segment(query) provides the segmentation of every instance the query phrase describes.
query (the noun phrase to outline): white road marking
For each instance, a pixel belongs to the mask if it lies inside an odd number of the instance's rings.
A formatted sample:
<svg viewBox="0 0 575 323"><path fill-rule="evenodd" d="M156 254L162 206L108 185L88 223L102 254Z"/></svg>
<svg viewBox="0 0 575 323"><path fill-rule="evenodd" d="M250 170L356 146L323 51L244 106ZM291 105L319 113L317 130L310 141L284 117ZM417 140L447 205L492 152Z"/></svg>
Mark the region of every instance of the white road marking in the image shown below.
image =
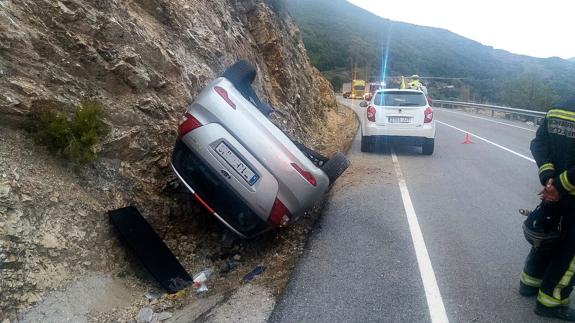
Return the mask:
<svg viewBox="0 0 575 323"><path fill-rule="evenodd" d="M536 132L536 130L531 129L511 124L494 120L486 118L471 115L467 113L457 112L451 111L447 109L437 108L435 108L439 111L446 112L454 114L466 116L467 117L479 119L487 121L494 123L500 124L516 128L532 132Z"/></svg>
<svg viewBox="0 0 575 323"><path fill-rule="evenodd" d="M414 247L421 277L422 279L431 320L434 323L449 323L448 319L431 262L417 218L410 196L397 156L392 147L392 158L403 202Z"/></svg>
<svg viewBox="0 0 575 323"><path fill-rule="evenodd" d="M468 131L463 130L452 125L436 120L436 122L446 126L450 127L463 133L467 133L472 136L478 139L488 143L497 147L513 154L529 161L535 164L535 160L529 157L514 151L510 149L498 144L491 141L475 134Z"/></svg>

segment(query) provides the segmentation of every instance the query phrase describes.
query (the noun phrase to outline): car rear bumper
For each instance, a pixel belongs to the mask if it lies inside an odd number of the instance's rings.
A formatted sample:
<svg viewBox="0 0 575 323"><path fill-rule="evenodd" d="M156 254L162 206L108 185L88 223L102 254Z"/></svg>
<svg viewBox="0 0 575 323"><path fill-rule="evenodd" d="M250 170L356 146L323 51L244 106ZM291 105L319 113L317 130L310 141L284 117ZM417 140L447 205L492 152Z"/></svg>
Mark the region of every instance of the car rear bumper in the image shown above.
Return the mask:
<svg viewBox="0 0 575 323"><path fill-rule="evenodd" d="M385 125L376 125L375 123L371 123L362 127L362 136L373 136L407 138L411 137L418 138L426 138L431 139L435 138L435 133L436 133L434 124L426 124L422 126L418 127L408 127L402 128L393 126Z"/></svg>
<svg viewBox="0 0 575 323"><path fill-rule="evenodd" d="M405 145L421 146L427 142L430 138L423 137L407 136L368 136L369 140L376 144L380 144L395 143Z"/></svg>

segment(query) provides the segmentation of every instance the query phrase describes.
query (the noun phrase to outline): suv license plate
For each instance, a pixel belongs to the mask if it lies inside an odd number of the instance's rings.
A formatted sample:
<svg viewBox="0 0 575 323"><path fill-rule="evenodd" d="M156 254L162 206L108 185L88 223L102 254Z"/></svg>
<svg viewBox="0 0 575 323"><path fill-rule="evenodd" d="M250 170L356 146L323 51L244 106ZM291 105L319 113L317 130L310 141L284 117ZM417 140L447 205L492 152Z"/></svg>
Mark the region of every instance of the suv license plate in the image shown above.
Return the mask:
<svg viewBox="0 0 575 323"><path fill-rule="evenodd" d="M240 158L222 141L215 149L218 154L246 181L249 185L253 185L258 181L259 177L251 168L247 166L245 162Z"/></svg>
<svg viewBox="0 0 575 323"><path fill-rule="evenodd" d="M388 117L389 123L411 123L411 117Z"/></svg>

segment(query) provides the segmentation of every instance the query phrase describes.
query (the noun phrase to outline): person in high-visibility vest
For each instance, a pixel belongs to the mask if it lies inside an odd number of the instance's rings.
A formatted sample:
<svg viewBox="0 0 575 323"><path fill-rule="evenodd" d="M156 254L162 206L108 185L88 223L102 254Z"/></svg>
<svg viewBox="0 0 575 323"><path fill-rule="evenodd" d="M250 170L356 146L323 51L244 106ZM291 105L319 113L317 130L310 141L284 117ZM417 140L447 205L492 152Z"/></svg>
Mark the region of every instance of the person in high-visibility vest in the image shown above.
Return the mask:
<svg viewBox="0 0 575 323"><path fill-rule="evenodd" d="M533 157L539 169L539 178L543 188L539 195L545 208L551 210L541 214L551 219L556 216L560 222L559 229L559 239L556 246L545 248L534 244L526 260L524 270L520 276L520 294L524 296L537 296L535 313L541 316L557 318L571 322L575 322L575 310L569 308L569 297L575 284L575 107L574 101L548 111L530 146Z"/></svg>
<svg viewBox="0 0 575 323"><path fill-rule="evenodd" d="M422 85L419 79L419 76L417 75L413 75L409 78L411 78L411 82L408 83L408 88L417 90L421 90Z"/></svg>

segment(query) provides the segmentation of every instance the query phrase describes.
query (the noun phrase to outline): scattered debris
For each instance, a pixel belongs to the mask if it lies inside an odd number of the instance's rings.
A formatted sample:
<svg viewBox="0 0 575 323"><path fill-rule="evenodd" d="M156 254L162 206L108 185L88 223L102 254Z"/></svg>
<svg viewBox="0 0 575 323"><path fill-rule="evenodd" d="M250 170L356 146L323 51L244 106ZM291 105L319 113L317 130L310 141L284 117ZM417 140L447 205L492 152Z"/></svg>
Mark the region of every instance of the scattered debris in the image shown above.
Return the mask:
<svg viewBox="0 0 575 323"><path fill-rule="evenodd" d="M262 266L258 266L244 276L243 279L244 282L248 282L252 280L257 276L262 274L265 271L266 267Z"/></svg>
<svg viewBox="0 0 575 323"><path fill-rule="evenodd" d="M239 263L233 259L229 259L224 262L224 264L220 267L219 274L221 278L238 267Z"/></svg>
<svg viewBox="0 0 575 323"><path fill-rule="evenodd" d="M144 294L144 295L148 301L159 299L161 296L162 295L158 292L154 291L149 291Z"/></svg>
<svg viewBox="0 0 575 323"><path fill-rule="evenodd" d="M207 285L205 283L209 277L210 277L213 272L212 268L208 268L200 272L193 277L193 284L195 289L196 287L196 292L198 293L202 293L208 291Z"/></svg>
<svg viewBox="0 0 575 323"><path fill-rule="evenodd" d="M186 294L184 290L181 290L175 293L166 295L166 299L171 300L175 300L183 298Z"/></svg>

